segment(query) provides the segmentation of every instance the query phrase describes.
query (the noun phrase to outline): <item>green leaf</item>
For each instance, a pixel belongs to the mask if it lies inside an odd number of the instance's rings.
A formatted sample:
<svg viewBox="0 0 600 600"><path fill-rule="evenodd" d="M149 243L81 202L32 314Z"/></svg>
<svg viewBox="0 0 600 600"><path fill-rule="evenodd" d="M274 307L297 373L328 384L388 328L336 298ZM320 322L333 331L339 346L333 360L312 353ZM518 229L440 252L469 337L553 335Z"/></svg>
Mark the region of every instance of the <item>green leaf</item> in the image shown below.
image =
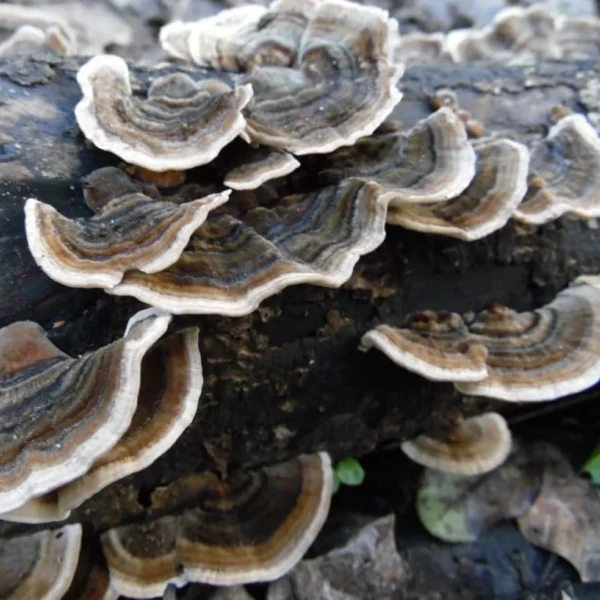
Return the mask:
<svg viewBox="0 0 600 600"><path fill-rule="evenodd" d="M600 442L593 451L591 455L580 470L589 474L592 482L595 485L600 485Z"/></svg>
<svg viewBox="0 0 600 600"><path fill-rule="evenodd" d="M358 461L354 458L348 458L339 462L336 467L335 470L337 477L342 484L350 486L358 486L363 483L365 476L364 470Z"/></svg>
<svg viewBox="0 0 600 600"><path fill-rule="evenodd" d="M336 472L335 469L331 469L333 470L333 480L332 495L337 493L340 487L340 481Z"/></svg>

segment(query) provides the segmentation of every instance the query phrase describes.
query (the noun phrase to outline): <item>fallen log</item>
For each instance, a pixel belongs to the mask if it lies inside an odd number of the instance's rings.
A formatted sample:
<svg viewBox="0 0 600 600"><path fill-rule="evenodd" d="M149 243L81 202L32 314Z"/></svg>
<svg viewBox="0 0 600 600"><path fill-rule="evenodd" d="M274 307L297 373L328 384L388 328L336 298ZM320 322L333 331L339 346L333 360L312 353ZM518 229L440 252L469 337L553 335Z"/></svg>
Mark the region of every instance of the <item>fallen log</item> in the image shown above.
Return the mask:
<svg viewBox="0 0 600 600"><path fill-rule="evenodd" d="M361 259L351 280L339 290L303 285L291 288L263 302L257 311L240 319L214 316L176 317L175 326L199 325L205 383L196 419L172 449L149 468L107 488L74 512L70 520L84 522L94 531L170 511L175 504L150 507L151 491L181 476L207 469L223 472L278 462L302 452L326 450L335 458L355 456L396 444L421 430L441 428L459 413L471 414L489 407L506 411L506 405L461 397L451 385L431 383L396 366L379 352L359 353L360 335L381 322L399 325L408 313L419 309L479 310L495 300L521 310L542 306L579 274L596 273L600 267L600 232L590 223L565 218L528 232L511 222L497 233L471 243L389 227L384 245ZM63 351L73 355L101 346L121 335L126 320L141 305L133 300L109 296L99 291L68 289L48 279L33 262L24 234L23 204L31 195L50 204L69 217L85 215L80 178L97 168L118 163L117 157L89 146L77 127L72 111L81 94L74 75L83 60L42 55L0 63L0 224L0 327L24 318L39 322ZM400 84L405 96L393 114L406 129L431 112L428 97L441 88L453 88L460 106L487 128L519 140L542 136L551 124L551 108L557 104L573 110L596 111L600 63L583 62L507 68L496 64L434 65L408 68ZM141 67L132 69L142 91L156 72ZM9 536L24 530L24 525L2 523L0 535ZM207 176L211 166L191 172L188 182ZM192 76L204 76L201 71L185 67Z"/></svg>

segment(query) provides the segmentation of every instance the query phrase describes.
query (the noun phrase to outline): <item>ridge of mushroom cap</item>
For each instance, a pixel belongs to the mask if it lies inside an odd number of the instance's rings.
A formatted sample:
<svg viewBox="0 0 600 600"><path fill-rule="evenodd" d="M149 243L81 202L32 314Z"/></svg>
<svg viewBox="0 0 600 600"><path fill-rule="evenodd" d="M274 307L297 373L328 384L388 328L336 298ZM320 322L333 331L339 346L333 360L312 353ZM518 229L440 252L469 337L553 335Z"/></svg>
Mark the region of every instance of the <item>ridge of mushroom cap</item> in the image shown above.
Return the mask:
<svg viewBox="0 0 600 600"><path fill-rule="evenodd" d="M0 513L0 521L4 521L30 524L47 523L55 521L62 521L68 518L71 512L70 510L61 510L59 503L59 498L60 488L53 490L39 497L30 499L22 505L12 510L6 512Z"/></svg>
<svg viewBox="0 0 600 600"><path fill-rule="evenodd" d="M436 60L449 60L450 58L446 50L446 38L445 34L440 32L426 33L416 31L405 34L400 37L394 53L394 62L402 64L422 64Z"/></svg>
<svg viewBox="0 0 600 600"><path fill-rule="evenodd" d="M101 535L101 540L110 575L110 585L118 594L134 598L145 598L161 596L169 584L179 587L184 586L188 581L186 576L182 571L176 548L176 537L178 532L180 517L168 515L157 520L110 529Z"/></svg>
<svg viewBox="0 0 600 600"><path fill-rule="evenodd" d="M252 312L261 301L290 285L306 283L336 288L347 280L360 256L378 247L385 237L386 204L381 198L379 186L355 180L346 180L337 186L331 186L309 194L284 197L273 209L255 208L239 219L228 214L210 215L204 225L197 230L177 263L160 273L149 275L134 270L127 273L120 284L105 291L111 294L133 296L148 304L160 307L174 314L216 314L239 316Z"/></svg>
<svg viewBox="0 0 600 600"><path fill-rule="evenodd" d="M529 152L525 146L507 139L499 139L494 141L483 142L475 148L477 159L475 176L463 193L456 197L441 203L429 205L416 205L412 204L398 205L389 208L387 219L388 223L419 231L444 235L468 241L479 239L488 235L504 226L509 220L517 206L526 193Z"/></svg>
<svg viewBox="0 0 600 600"><path fill-rule="evenodd" d="M111 529L102 535L102 541L110 572L112 585L121 593L136 597L161 594L170 582L180 587L188 581L224 585L273 580L289 570L301 559L322 526L328 513L333 484L333 476L329 457L325 452L312 455L304 455L290 461L249 473L233 474L226 483L213 474L195 475L197 499L195 507L187 509L179 517L167 516L154 522Z"/></svg>
<svg viewBox="0 0 600 600"><path fill-rule="evenodd" d="M587 284L568 288L559 293L554 300L540 309L527 313L517 313L501 306L482 312L469 326L471 331L486 340L488 375L483 381L455 383L455 388L464 393L490 397L507 401L537 401L552 400L590 388L600 377L600 290Z"/></svg>
<svg viewBox="0 0 600 600"><path fill-rule="evenodd" d="M376 134L358 141L353 147L341 149L323 159L322 179L327 182L335 181L350 176L374 182L381 186L391 207L408 203L434 203L451 199L462 193L476 175L476 154L468 139L464 125L458 116L448 107L442 107L417 123L412 129L405 133L395 131Z"/></svg>
<svg viewBox="0 0 600 600"><path fill-rule="evenodd" d="M192 61L188 43L190 34L195 25L195 22L185 22L178 20L164 25L159 32L159 41L163 50L171 56L178 59Z"/></svg>
<svg viewBox="0 0 600 600"><path fill-rule="evenodd" d="M500 400L517 402L553 400L586 389L596 383L600 376L600 289L591 285L577 285L561 291L552 302L534 311L519 313L499 304L494 304L466 323L458 314L428 311L413 315L407 328L400 329L382 325L364 335L361 345L365 348L375 346L398 364L431 380L453 382L456 389L464 394L484 396Z"/></svg>
<svg viewBox="0 0 600 600"><path fill-rule="evenodd" d="M461 316L456 313L422 311L411 315L408 320L407 327L403 329L394 328L387 325L380 325L364 334L361 340L361 349L366 350L375 347L397 364L428 379L435 381L476 381L485 379L488 373L486 362L488 352L483 344L471 341L468 328Z"/></svg>
<svg viewBox="0 0 600 600"><path fill-rule="evenodd" d="M7 39L0 43L0 57L12 56L12 55L32 52L45 46L48 38L45 32L39 28L29 25L22 25Z"/></svg>
<svg viewBox="0 0 600 600"><path fill-rule="evenodd" d="M122 58L112 55L100 55L91 59L79 69L76 77L84 96L75 108L76 120L84 135L99 148L112 152L126 161L157 172L189 169L209 162L244 129L245 121L241 111L252 97L252 86L245 85L232 89L220 80L209 80L197 83L183 73L167 75L155 80L149 90L147 100L133 98L127 64Z"/></svg>
<svg viewBox="0 0 600 600"><path fill-rule="evenodd" d="M198 346L199 328L188 328L161 341L142 359L142 380L136 409L129 428L112 449L97 459L86 474L74 480L58 490L59 504L61 511L73 509L111 483L146 468L173 446L192 421L196 413L203 382L201 358Z"/></svg>
<svg viewBox="0 0 600 600"><path fill-rule="evenodd" d="M188 39L188 45L191 56L197 65L234 71L251 71L262 65L275 65L289 67L295 62L302 36L319 3L319 0L274 0L267 9L261 5L244 5L223 11L212 17L197 21Z"/></svg>
<svg viewBox="0 0 600 600"><path fill-rule="evenodd" d="M227 201L231 192L227 191L179 205L166 201L157 201L141 193L128 194L111 200L90 218L70 219L62 215L52 206L31 198L27 200L25 207L25 224L29 249L39 267L52 279L67 286L84 288L101 287L112 287L120 282L125 272L135 269L148 273L159 272L175 263L183 251L193 233L206 219L209 212Z"/></svg>
<svg viewBox="0 0 600 600"><path fill-rule="evenodd" d="M244 81L251 83L255 92L252 102L245 109L247 135L253 141L295 154L328 153L339 147L352 144L359 138L372 133L391 112L402 96L396 86L403 69L391 62L392 47L397 38L397 21L388 19L386 11L341 0L324 0L318 6L302 37L295 67L266 66L246 75Z"/></svg>
<svg viewBox="0 0 600 600"><path fill-rule="evenodd" d="M423 466L443 472L467 476L485 474L503 463L510 453L512 441L511 434L505 419L499 413L490 412L459 421L449 436L443 439L434 438L427 435L421 435L414 439L403 443L400 448L411 460Z"/></svg>
<svg viewBox="0 0 600 600"><path fill-rule="evenodd" d="M68 590L76 571L80 550L82 533L81 524L72 524L53 531L45 530L3 541L0 547L0 597L5 598L41 599L52 600L62 598L64 593Z"/></svg>
<svg viewBox="0 0 600 600"><path fill-rule="evenodd" d="M66 356L51 343L37 324L29 322L17 322L0 330L0 412L1 418L0 489L0 512L8 512L84 474L98 457L110 450L128 428L135 410L140 382L141 362L144 354L165 332L171 319L170 315L155 311L134 325L125 337L105 347L76 359Z"/></svg>
<svg viewBox="0 0 600 600"><path fill-rule="evenodd" d="M290 154L264 147L256 147L248 146L241 158L239 164L227 172L223 184L235 190L246 190L255 189L267 181L288 175L300 166L299 161Z"/></svg>
<svg viewBox="0 0 600 600"><path fill-rule="evenodd" d="M591 218L600 217L600 194L597 190L600 186L600 139L594 127L580 114L571 114L564 117L551 128L545 140L532 150L528 182L528 190L523 200L513 214L514 219L530 224L539 225L557 218L566 213L583 218Z"/></svg>
<svg viewBox="0 0 600 600"><path fill-rule="evenodd" d="M496 15L491 25L480 29L470 28L450 31L446 36L446 48L454 62L459 62L491 58L511 64L518 64L533 58L558 59L563 55L555 39L558 20L558 14L543 4L535 4L528 7L513 6L505 8Z"/></svg>

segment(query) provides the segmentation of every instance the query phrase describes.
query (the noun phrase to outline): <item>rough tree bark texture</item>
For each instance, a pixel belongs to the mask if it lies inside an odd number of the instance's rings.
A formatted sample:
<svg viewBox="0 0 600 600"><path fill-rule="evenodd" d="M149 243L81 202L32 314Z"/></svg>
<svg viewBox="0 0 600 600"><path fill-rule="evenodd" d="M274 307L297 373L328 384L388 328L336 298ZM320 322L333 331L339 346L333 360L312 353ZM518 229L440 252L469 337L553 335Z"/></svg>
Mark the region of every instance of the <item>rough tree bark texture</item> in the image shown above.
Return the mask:
<svg viewBox="0 0 600 600"><path fill-rule="evenodd" d="M148 469L106 489L74 513L72 521L83 521L96 530L170 510L172 506L148 507L151 490L196 470L244 468L280 461L299 453L327 449L335 458L365 453L414 435L419 429L440 427L459 412L478 412L484 404L458 396L450 385L433 384L404 371L375 350L365 355L356 349L362 332L383 321L398 325L409 312L419 309L477 310L496 300L522 310L542 305L578 274L600 271L600 231L588 223L563 219L528 233L511 224L483 240L470 243L390 227L384 245L360 261L350 282L337 291L302 284L265 301L259 310L244 318L190 317L175 319L175 327L192 323L200 325L205 384L197 417L175 447ZM21 318L38 321L48 330L53 341L68 353L78 353L106 343L122 333L124 321L140 305L95 291L68 289L52 282L39 271L28 252L23 225L23 204L28 197L35 196L70 216L86 215L79 179L94 169L119 160L86 144L74 120L73 109L81 94L74 77L81 60L65 60L40 56L32 60L0 63L0 327ZM451 87L457 92L460 106L485 123L488 132L498 131L518 140L542 136L551 124L550 109L555 104L594 112L600 105L600 63L555 64L524 68L493 65L445 65L409 68L400 83L405 96L393 115L407 128L431 112L426 98L438 88ZM153 72L140 68L134 70L141 91ZM24 525L2 524L1 536L23 531Z"/></svg>

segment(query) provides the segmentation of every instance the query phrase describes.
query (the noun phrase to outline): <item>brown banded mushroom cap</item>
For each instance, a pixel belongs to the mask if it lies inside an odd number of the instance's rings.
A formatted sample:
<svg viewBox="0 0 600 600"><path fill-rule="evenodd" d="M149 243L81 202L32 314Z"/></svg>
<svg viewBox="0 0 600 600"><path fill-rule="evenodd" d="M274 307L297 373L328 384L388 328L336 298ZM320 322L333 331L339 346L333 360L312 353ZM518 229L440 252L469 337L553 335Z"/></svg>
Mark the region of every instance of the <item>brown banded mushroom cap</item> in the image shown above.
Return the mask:
<svg viewBox="0 0 600 600"><path fill-rule="evenodd" d="M126 161L157 172L169 170L186 170L209 162L244 129L245 121L241 111L253 95L251 85L245 85L232 89L220 80L208 80L197 83L184 73L174 73L155 80L149 89L147 101L133 97L127 64L122 58L111 55L100 55L93 58L79 69L76 77L84 96L75 108L76 121L86 137L99 148L112 152Z"/></svg>
<svg viewBox="0 0 600 600"><path fill-rule="evenodd" d="M141 383L136 410L130 426L123 436L110 450L95 461L89 471L82 476L42 497L33 499L11 512L1 514L0 519L19 522L34 523L62 520L68 517L71 511L102 489L114 482L149 466L175 443L194 418L203 382L201 361L198 345L198 328L189 328L158 342L143 358ZM128 328L151 313L153 308L138 312L130 321Z"/></svg>
<svg viewBox="0 0 600 600"><path fill-rule="evenodd" d="M561 59L562 53L556 39L557 14L542 3L527 7L513 6L500 11L495 17L492 25L479 29L470 28L450 31L446 37L446 48L454 62L461 62L485 59L507 62L511 64L518 64L536 59Z"/></svg>
<svg viewBox="0 0 600 600"><path fill-rule="evenodd" d="M197 328L189 328L160 341L144 358L142 364L142 379L137 406L129 428L112 449L95 461L91 468L86 474L59 489L59 504L62 511L77 507L87 499L111 483L146 468L173 446L194 418L203 384L202 368Z"/></svg>
<svg viewBox="0 0 600 600"><path fill-rule="evenodd" d="M299 161L290 154L263 147L248 147L240 159L240 164L227 172L224 179L224 185L236 190L247 190L257 188L267 181L288 175L300 166Z"/></svg>
<svg viewBox="0 0 600 600"><path fill-rule="evenodd" d="M135 597L160 594L170 582L181 587L187 580L223 586L276 579L292 568L301 559L321 528L328 513L333 483L331 463L327 453L301 456L294 460L245 474L233 474L226 482L211 474L196 475L198 491L196 506L187 510L179 517L168 516L149 524L125 526L107 531L101 538L110 571L112 585L121 593Z"/></svg>
<svg viewBox="0 0 600 600"><path fill-rule="evenodd" d="M251 141L296 154L328 153L342 146L351 145L361 137L371 134L387 117L401 98L397 85L403 69L391 61L397 38L397 22L388 19L387 12L341 0L324 0L318 6L302 37L295 67L265 66L247 75L244 80L252 85L255 95L244 111L247 122L245 131Z"/></svg>
<svg viewBox="0 0 600 600"><path fill-rule="evenodd" d="M505 307L495 306L479 314L469 326L470 331L484 344L488 351L487 361L488 375L483 381L454 383L457 389L466 394L485 396L507 401L539 401L552 400L584 390L595 384L600 378L600 290L587 284L564 289L550 304L531 312L517 313Z"/></svg>
<svg viewBox="0 0 600 600"><path fill-rule="evenodd" d="M0 598L8 600L60 600L69 588L75 574L79 557L82 533L81 524L72 524L52 531L45 530L24 536L2 541L0 545Z"/></svg>
<svg viewBox="0 0 600 600"><path fill-rule="evenodd" d="M189 36L189 51L196 65L234 71L242 71L249 72L263 65L291 66L296 61L301 38L319 3L319 0L274 0L267 9L261 5L244 5L223 11L212 17L198 21Z"/></svg>
<svg viewBox="0 0 600 600"><path fill-rule="evenodd" d="M529 159L529 152L524 145L505 139L482 143L476 147L477 160L476 175L462 194L445 202L429 205L417 205L413 204L397 205L389 208L387 219L388 223L423 232L444 235L468 241L482 238L503 227L509 220L527 190L527 178Z"/></svg>
<svg viewBox="0 0 600 600"><path fill-rule="evenodd" d="M209 212L228 200L230 192L226 191L180 205L165 201L157 201L141 193L132 193L112 199L89 218L68 219L50 205L31 198L25 203L25 223L29 248L37 264L51 279L70 287L112 287L120 282L125 272L136 269L148 273L159 272L175 263L183 251L193 233L206 219Z"/></svg>
<svg viewBox="0 0 600 600"><path fill-rule="evenodd" d="M41 327L31 322L17 322L0 330L0 408L2 439L0 458L0 512L8 512L86 473L95 460L111 449L129 427L137 404L142 357L165 332L171 319L170 315L154 310L136 323L123 338L105 347L75 359L69 357L56 348L46 337Z"/></svg>
<svg viewBox="0 0 600 600"><path fill-rule="evenodd" d="M470 343L468 328L460 315L453 313L422 311L411 315L407 322L407 327L400 329L384 325L380 325L366 333L361 340L361 349L366 350L374 347L381 351L394 362L404 368L433 381L478 381L488 376L486 363L487 353L486 347L479 343Z"/></svg>
<svg viewBox="0 0 600 600"><path fill-rule="evenodd" d="M347 180L337 185L303 195L284 197L272 210L258 206L239 218L227 214L209 215L205 224L196 231L179 260L171 267L159 273L150 275L135 271L128 272L121 283L105 291L112 294L133 296L149 305L156 306L175 314L215 314L238 316L253 312L262 300L291 285L307 283L329 287L338 287L350 278L353 269L360 256L378 247L385 237L386 203L382 200L378 186L355 180Z"/></svg>
<svg viewBox="0 0 600 600"><path fill-rule="evenodd" d="M160 596L170 584L180 587L184 586L188 581L182 570L176 551L176 537L178 533L180 516L166 516L157 520L110 529L101 536L104 554L109 568L110 578L110 586L121 595L134 598L149 598Z"/></svg>
<svg viewBox="0 0 600 600"><path fill-rule="evenodd" d="M504 418L499 413L491 412L459 421L446 438L439 439L423 435L402 444L401 449L410 459L423 466L440 471L458 475L473 476L489 472L503 463L510 453L512 441L511 433Z"/></svg>
<svg viewBox="0 0 600 600"><path fill-rule="evenodd" d="M600 289L590 285L576 285L561 292L551 303L537 310L519 313L499 304L494 304L466 323L458 314L426 311L412 315L407 328L401 329L381 325L363 336L362 345L366 348L374 346L381 350L396 363L429 379L453 382L457 390L465 394L483 396L511 402L528 402L552 400L584 390L595 384L600 378Z"/></svg>
<svg viewBox="0 0 600 600"><path fill-rule="evenodd" d="M595 218L600 216L600 139L594 127L580 114L572 114L562 118L549 132L547 138L532 151L527 192L522 202L517 208L513 216L517 220L530 224L539 225L555 219L566 213L581 218Z"/></svg>
<svg viewBox="0 0 600 600"><path fill-rule="evenodd" d="M476 171L476 157L474 149L468 140L464 124L450 107L442 107L426 118L420 121L407 133L397 131L378 133L358 141L353 147L341 149L322 159L323 171L319 174L325 182L338 181L346 177L357 177L380 184L391 207L408 203L426 204L449 200L461 194L472 180Z"/></svg>

